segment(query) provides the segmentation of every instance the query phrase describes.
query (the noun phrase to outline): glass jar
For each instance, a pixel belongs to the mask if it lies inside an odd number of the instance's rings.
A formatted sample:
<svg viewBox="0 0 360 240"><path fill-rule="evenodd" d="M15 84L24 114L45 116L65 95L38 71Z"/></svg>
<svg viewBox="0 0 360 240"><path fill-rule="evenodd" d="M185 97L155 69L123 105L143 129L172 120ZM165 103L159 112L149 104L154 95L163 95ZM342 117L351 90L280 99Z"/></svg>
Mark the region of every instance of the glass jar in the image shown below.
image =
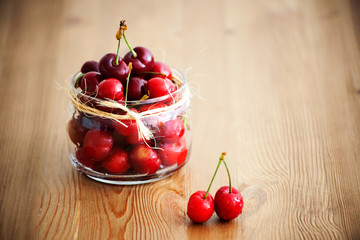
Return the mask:
<svg viewBox="0 0 360 240"><path fill-rule="evenodd" d="M138 101L116 102L103 100L83 94L75 85L81 73L75 74L71 81L70 98L70 119L67 125L70 159L74 166L89 177L100 182L122 185L141 184L156 181L169 176L186 164L189 158L191 149L190 96L188 86L184 75L173 68L173 75L172 80L178 86L177 90L170 95Z"/></svg>

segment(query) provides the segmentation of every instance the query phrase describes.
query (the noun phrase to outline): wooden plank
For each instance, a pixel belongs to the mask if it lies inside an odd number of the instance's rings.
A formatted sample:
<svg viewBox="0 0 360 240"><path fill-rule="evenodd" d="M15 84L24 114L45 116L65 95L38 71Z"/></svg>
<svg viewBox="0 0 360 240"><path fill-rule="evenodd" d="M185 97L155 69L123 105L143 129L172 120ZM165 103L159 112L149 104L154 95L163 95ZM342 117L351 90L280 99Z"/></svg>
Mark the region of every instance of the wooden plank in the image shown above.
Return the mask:
<svg viewBox="0 0 360 240"><path fill-rule="evenodd" d="M0 239L197 239L201 237L231 239L355 239L360 237L360 141L359 109L360 72L359 4L355 1L323 0L311 1L277 0L235 1L140 1L136 2L85 0L73 1L16 0L0 2L0 170ZM65 83L84 61L91 59L97 60L105 54L116 50L115 32L120 18L126 18L129 26L127 37L133 46L143 45L153 50L155 57L185 72L195 95L192 105L193 128L193 143L190 162L180 171L160 182L137 186L111 186L95 182L76 172L69 161L65 127L68 116ZM215 168L218 157L222 151L226 151L234 186L242 191L245 202L244 213L232 222L222 222L214 215L205 225L192 224L186 215L186 204L191 194L198 190L205 190ZM211 191L213 195L219 187L227 184L226 172L222 167ZM121 54L128 52L124 43Z"/></svg>

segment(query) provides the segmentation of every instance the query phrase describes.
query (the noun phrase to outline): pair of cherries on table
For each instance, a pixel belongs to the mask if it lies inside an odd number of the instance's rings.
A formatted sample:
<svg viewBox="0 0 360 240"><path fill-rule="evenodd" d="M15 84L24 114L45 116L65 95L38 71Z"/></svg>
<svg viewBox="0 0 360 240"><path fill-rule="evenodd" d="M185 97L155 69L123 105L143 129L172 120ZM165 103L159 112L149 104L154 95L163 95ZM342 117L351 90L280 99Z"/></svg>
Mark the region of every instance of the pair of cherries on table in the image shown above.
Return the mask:
<svg viewBox="0 0 360 240"><path fill-rule="evenodd" d="M204 191L198 191L192 194L189 199L188 203L187 212L188 217L195 223L203 223L210 219L214 212L215 211L219 218L222 220L228 221L234 219L242 213L243 206L244 204L242 195L239 191L232 187L230 173L227 165L224 158L227 153L223 152L220 157L217 167L210 183L206 192ZM215 198L213 198L209 191L221 163L225 163L224 164L226 168L229 180L229 186L224 186L219 189L218 190L215 195Z"/></svg>

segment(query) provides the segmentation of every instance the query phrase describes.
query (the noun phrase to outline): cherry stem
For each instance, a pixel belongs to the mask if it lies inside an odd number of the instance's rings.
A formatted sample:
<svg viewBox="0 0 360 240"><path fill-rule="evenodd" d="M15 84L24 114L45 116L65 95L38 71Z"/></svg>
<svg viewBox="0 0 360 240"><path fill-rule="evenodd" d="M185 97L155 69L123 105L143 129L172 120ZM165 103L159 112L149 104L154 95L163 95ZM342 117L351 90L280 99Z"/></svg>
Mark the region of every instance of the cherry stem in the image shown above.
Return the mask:
<svg viewBox="0 0 360 240"><path fill-rule="evenodd" d="M74 85L76 88L79 87L80 87L80 79L86 74L82 73L76 78Z"/></svg>
<svg viewBox="0 0 360 240"><path fill-rule="evenodd" d="M129 44L126 38L125 33L123 33L123 36L126 43L132 54L134 58L137 58L137 54L136 53Z"/></svg>
<svg viewBox="0 0 360 240"><path fill-rule="evenodd" d="M121 38L122 38L124 32L127 28L126 23L125 25L125 20L121 20L120 23L119 29L117 33L116 34L116 38L118 41L117 54L115 62L115 65L119 65L119 60L120 56L119 54Z"/></svg>
<svg viewBox="0 0 360 240"><path fill-rule="evenodd" d="M132 64L130 61L128 66L129 68L129 72L127 78L126 86L125 101L124 105L126 108L127 104L128 88L129 81L132 68Z"/></svg>
<svg viewBox="0 0 360 240"><path fill-rule="evenodd" d="M232 189L231 178L229 170L225 160L223 159L225 158L222 159L227 171L229 182L229 193L231 194L232 193Z"/></svg>
<svg viewBox="0 0 360 240"><path fill-rule="evenodd" d="M206 199L208 195L212 184L216 175L220 165L223 160L225 155L226 155L226 153L222 153L219 159L217 167L214 173L210 183L208 187L207 191L203 198L204 199Z"/></svg>
<svg viewBox="0 0 360 240"><path fill-rule="evenodd" d="M119 52L120 48L121 37L118 41L117 53L115 63L116 66L119 65L119 60L120 56Z"/></svg>

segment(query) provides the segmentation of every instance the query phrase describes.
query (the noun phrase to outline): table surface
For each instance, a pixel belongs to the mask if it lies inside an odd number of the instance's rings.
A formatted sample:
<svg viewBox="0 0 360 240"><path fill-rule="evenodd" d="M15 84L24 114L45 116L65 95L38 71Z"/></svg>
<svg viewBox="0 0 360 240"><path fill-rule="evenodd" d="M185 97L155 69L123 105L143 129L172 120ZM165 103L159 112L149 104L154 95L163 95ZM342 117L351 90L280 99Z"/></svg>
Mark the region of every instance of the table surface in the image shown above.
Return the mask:
<svg viewBox="0 0 360 240"><path fill-rule="evenodd" d="M64 0L60 1L30 0L5 0L0 2L0 155L0 239L200 239L357 239L360 235L360 3L354 0L326 0L186 1L176 0L136 1ZM115 33L121 19L126 19L128 24L127 37L132 46L142 45L152 50L157 60L164 61L185 73L192 90L192 126L193 142L190 160L182 169L170 177L158 182L134 186L114 186L96 182L77 172L69 160L65 126L69 117L66 81L88 59L98 60L106 53L116 51ZM233 180L233 186L241 191L245 202L243 213L233 221L223 222L215 215L204 225L193 225L186 215L187 201L193 192L206 189L216 166L219 154L224 151L228 152L227 160ZM218 188L227 184L226 170L222 167L211 189L213 196ZM122 54L127 52L124 44Z"/></svg>

